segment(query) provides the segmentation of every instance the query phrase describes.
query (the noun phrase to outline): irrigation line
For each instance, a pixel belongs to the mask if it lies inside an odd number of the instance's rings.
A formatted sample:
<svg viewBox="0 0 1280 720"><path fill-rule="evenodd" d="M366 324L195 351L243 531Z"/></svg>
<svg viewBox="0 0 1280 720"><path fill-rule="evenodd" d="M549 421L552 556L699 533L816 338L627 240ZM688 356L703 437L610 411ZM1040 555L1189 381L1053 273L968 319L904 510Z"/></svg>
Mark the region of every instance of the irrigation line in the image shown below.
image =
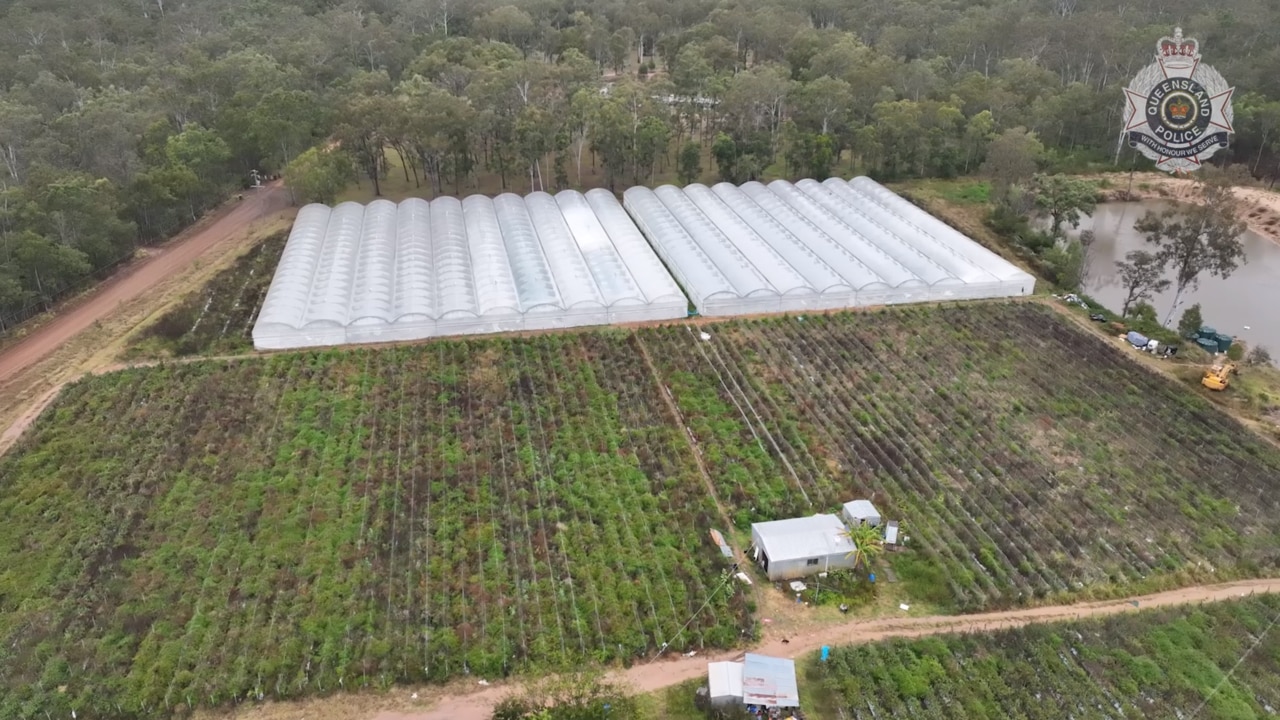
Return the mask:
<svg viewBox="0 0 1280 720"><path fill-rule="evenodd" d="M586 417L594 421L599 414L596 404L587 389L589 381L594 384L594 376L590 375L590 365L584 362L579 366L578 375L579 382L574 383L579 396L579 402ZM596 476L602 476L591 436L584 430L577 430L579 437L584 443L584 453L590 462L592 473ZM618 553L607 553L613 560L619 578L627 576L627 572ZM630 604L637 627L643 628L643 621L641 617L638 598ZM599 529L589 502L586 506L588 519L592 526ZM571 425L575 428L599 427L593 422ZM602 650L607 652L604 643L606 634L600 629ZM597 602L596 618L598 627L602 627ZM646 581L644 586L652 608L652 601ZM612 470L608 474L612 481ZM614 599L618 597L615 590ZM615 485L611 481L610 488Z"/></svg>
<svg viewBox="0 0 1280 720"><path fill-rule="evenodd" d="M394 358L397 362L393 371L400 375L400 384L397 397L399 408L397 424L396 451L396 465L392 492L394 501L390 521L390 544L388 560L385 568L386 578L386 609L384 613L384 621L383 635L390 636L393 632L393 612L394 596L396 551L398 542L397 527L399 518L400 502L403 493L402 470L404 447L405 418L404 413L406 402L405 392L409 373L404 370L404 359ZM401 660L403 669L403 654Z"/></svg>
<svg viewBox="0 0 1280 720"><path fill-rule="evenodd" d="M781 461L786 466L807 504L812 507L813 503L804 488L794 468L769 431L763 420L759 415L735 378L730 375L729 379L735 386L768 439ZM716 374L722 385L729 394L734 403L742 414L758 444L760 440L749 420L731 391L725 383L718 369L716 369L710 358L699 343L699 351ZM717 356L728 374L729 369L727 364L719 354L717 349ZM693 337L693 329L686 325L686 329ZM761 444L761 449L767 453ZM699 340L695 338L695 344ZM701 325L698 330L701 332Z"/></svg>
<svg viewBox="0 0 1280 720"><path fill-rule="evenodd" d="M573 585L573 576L570 570L570 561L564 546L572 543L575 538L565 530L558 531L556 544L564 560L564 570L568 576L568 589L573 607L573 625L577 631L577 639L582 656L586 657L586 642L582 635L582 621L579 615L579 605L577 605L577 592ZM547 373L552 381L554 392L548 396L548 401L554 403L552 413L555 418L572 418L566 402L567 393L562 390L561 377L557 371L557 360L567 352L553 352ZM590 581L590 573L584 573L583 577L589 581L586 585L590 588L590 598L595 614L595 621L596 629L600 629L600 602L594 586ZM582 520L574 506L576 502L569 502L568 509L573 515L573 529L580 533ZM554 461L549 457L545 461L550 465L548 469L554 478ZM600 631L600 650L605 651L604 642L604 633ZM564 491L568 493L576 493L571 483ZM546 361L545 346L540 347ZM567 375L571 370L565 369ZM563 510L564 506L556 505ZM578 344L582 342L575 340ZM586 546L585 542L582 547Z"/></svg>
<svg viewBox="0 0 1280 720"><path fill-rule="evenodd" d="M407 548L409 566L404 574L405 580L405 608L407 612L401 661L407 675L410 655L410 648L413 644L413 629L418 620L415 601L414 569L421 566L416 560L418 550L414 535L418 521L417 510L417 479L420 456L419 452L421 433L421 417L429 412L423 398L423 379L426 374L425 368L418 367L411 371L415 381L412 399L401 402L411 402L411 406L415 408L421 407L424 411L411 413L413 420L411 435L413 439L412 448L410 452L410 488L407 498L409 507L407 522L408 527ZM390 571L394 576L395 572L393 567Z"/></svg>
<svg viewBox="0 0 1280 720"><path fill-rule="evenodd" d="M549 574L550 603L555 616L562 654L567 656L567 648L560 601L557 590L557 572L554 566L554 553L551 549L546 524L547 505L543 501L541 489L544 480L553 480L544 475L540 460L550 455L534 385L534 377L529 374L526 392L523 383L517 383L529 433L529 446L531 457L528 463L529 482L533 487L542 541L541 545L546 557L546 567ZM519 353L518 373L530 374L529 361L523 343L518 343ZM534 448L533 437L536 430L539 447ZM535 578L535 593L537 590L537 582ZM565 572L569 572L566 565Z"/></svg>
<svg viewBox="0 0 1280 720"><path fill-rule="evenodd" d="M504 535L496 517L496 506L500 505L498 483L498 473L505 473L505 464L500 465L495 461L501 455L493 449L502 446L505 440L502 436L502 428L499 424L496 433L491 432L496 420L480 428L474 428L477 440L484 439L487 457L485 479L489 528L492 533L488 557L482 559L482 565L493 558L506 557L506 552L503 546ZM499 598L497 613L501 626L500 630L503 674L506 675L511 653L511 642L508 632L508 615ZM507 578L506 566L495 563L493 570L498 577L497 584L502 585ZM477 506L477 523L479 523L479 511ZM487 597L489 587L483 588ZM500 481L505 484L505 477ZM484 577L482 568L482 582Z"/></svg>
<svg viewBox="0 0 1280 720"><path fill-rule="evenodd" d="M547 432L539 411L544 409L543 399L539 397L537 387L532 376L528 385L534 413L538 415L537 430L542 452L535 462L540 467L539 476L535 481L535 489L541 510L542 504L541 481L545 481L556 491L549 490L547 504L554 512L556 533L554 543L547 529L545 512L540 512L545 546L548 554L548 566L552 572L553 599L561 629L562 653L567 656L563 627L560 617L563 584L568 580L570 613L573 629L577 632L581 652L586 655L570 561L559 533L559 527L565 509L557 498L560 490L559 479L556 474L551 451L555 444L555 438L548 445ZM544 354L545 343L540 343L537 354L533 358L539 370L538 378L544 381L551 378L550 395L559 395L558 378L552 364L548 364ZM555 544L560 556L565 575L563 579L556 576L553 560L555 552L550 549L550 544ZM526 345L522 343L520 347L521 366L527 370L530 366L530 358L526 350Z"/></svg>
<svg viewBox="0 0 1280 720"><path fill-rule="evenodd" d="M618 390L619 408L616 420L620 428L623 424L622 409L624 405L622 401L625 400L625 408L649 408L650 404L646 402L642 394L637 393L640 388L646 387L644 380L637 378L636 382L626 382ZM664 582L664 587L667 593L672 612L672 619L678 618L679 612L676 608L671 590L672 582L668 579L665 562L659 562L656 567ZM664 496L665 491L654 485L648 473L644 471L637 456L633 454L636 464L636 468L644 478L645 485L656 499ZM647 529L653 547L657 547L657 541L652 525L647 523L643 526ZM670 500L667 498L665 512L670 516L674 516L675 512ZM644 375L638 366L632 362L629 367L634 368L637 376ZM682 540L680 548L685 548L688 537L686 533L681 533ZM700 583L698 587L694 588L695 592L704 589ZM687 600L682 596L682 605L687 606ZM714 501L714 493L708 491L710 498ZM680 566L673 567L673 571L678 572ZM654 453L654 459L657 460L657 453Z"/></svg>
<svg viewBox="0 0 1280 720"><path fill-rule="evenodd" d="M1261 642L1280 619L1280 613L1277 613L1265 629L1243 653L1237 661L1218 683L1208 693L1197 708L1188 716L1187 720L1194 720L1220 688L1224 684L1229 681L1238 668Z"/></svg>
<svg viewBox="0 0 1280 720"><path fill-rule="evenodd" d="M715 588L711 592L706 598L703 603L689 618L681 628L666 641L662 642L654 656L647 663L651 663L660 657L669 647L669 643L679 637L684 631L711 602L721 589L734 578L734 573L739 568L736 562L731 571L725 575L720 584Z"/></svg>
<svg viewBox="0 0 1280 720"><path fill-rule="evenodd" d="M509 402L503 404L498 416L506 425L499 425L499 458L505 499L504 510L506 520L504 538L511 549L506 554L512 574L511 583L517 596L519 595L522 582L519 554L514 550L518 541L518 529L514 524L512 514L513 502L506 450L506 431L510 430L514 439L514 423L511 416L511 408ZM522 598L518 597L514 605L519 626L517 641L525 659L529 656L525 616L525 603ZM504 668L509 658L504 654ZM527 549L529 543L519 543Z"/></svg>
<svg viewBox="0 0 1280 720"><path fill-rule="evenodd" d="M475 401L472 383L472 372L466 372L463 378L466 400L466 432L472 436L476 448L482 447L483 433L477 431L475 421ZM483 547L475 547L475 560L480 580L480 591L482 598L479 603L480 608L481 628L477 635L484 633L489 624L488 606L487 589L484 566L485 560ZM467 453L470 461L470 473L475 495L475 501L472 505L476 527L481 525L480 509L482 492L480 486L477 458L481 452L472 451ZM470 608L474 614L475 600L467 596L467 586L464 582L460 587L463 600L463 623L469 627L471 623L467 611ZM468 661L463 657L464 674L471 675ZM462 432L454 437L462 438Z"/></svg>

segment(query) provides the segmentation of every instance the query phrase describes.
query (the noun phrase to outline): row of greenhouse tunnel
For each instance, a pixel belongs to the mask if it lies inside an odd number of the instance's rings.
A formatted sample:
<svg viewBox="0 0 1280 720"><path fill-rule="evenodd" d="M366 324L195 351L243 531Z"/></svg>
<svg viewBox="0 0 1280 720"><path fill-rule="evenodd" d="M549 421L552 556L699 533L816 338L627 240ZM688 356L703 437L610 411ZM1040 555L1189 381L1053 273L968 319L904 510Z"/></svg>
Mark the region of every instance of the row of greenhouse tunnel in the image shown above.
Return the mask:
<svg viewBox="0 0 1280 720"><path fill-rule="evenodd" d="M254 345L262 350L415 340L439 336L665 321L698 315L717 316L826 310L929 301L1009 297L1031 294L1034 277L867 177L841 180L674 186L628 188L620 201L607 190L450 198L305 206L299 212L253 330Z"/></svg>

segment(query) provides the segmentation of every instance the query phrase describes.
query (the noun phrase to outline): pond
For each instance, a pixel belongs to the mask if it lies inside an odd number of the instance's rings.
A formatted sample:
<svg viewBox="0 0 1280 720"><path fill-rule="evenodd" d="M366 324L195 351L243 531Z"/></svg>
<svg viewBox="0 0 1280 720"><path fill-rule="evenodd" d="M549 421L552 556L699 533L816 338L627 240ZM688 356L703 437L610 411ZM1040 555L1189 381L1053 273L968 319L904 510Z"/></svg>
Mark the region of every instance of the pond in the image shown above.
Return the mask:
<svg viewBox="0 0 1280 720"><path fill-rule="evenodd" d="M1226 280L1202 274L1198 290L1186 292L1169 325L1175 327L1184 309L1197 302L1201 304L1204 322L1222 332L1236 336L1251 344L1262 344L1274 351L1280 350L1280 245L1249 230L1242 239L1247 260ZM1092 229L1097 239L1090 250L1089 274L1084 287L1086 293L1112 310L1119 312L1125 295L1116 278L1115 263L1132 250L1153 249L1132 226L1148 210L1160 211L1173 206L1165 200L1101 204L1092 216L1083 220L1077 232ZM1154 297L1153 303L1161 320L1167 315L1173 300L1173 289Z"/></svg>

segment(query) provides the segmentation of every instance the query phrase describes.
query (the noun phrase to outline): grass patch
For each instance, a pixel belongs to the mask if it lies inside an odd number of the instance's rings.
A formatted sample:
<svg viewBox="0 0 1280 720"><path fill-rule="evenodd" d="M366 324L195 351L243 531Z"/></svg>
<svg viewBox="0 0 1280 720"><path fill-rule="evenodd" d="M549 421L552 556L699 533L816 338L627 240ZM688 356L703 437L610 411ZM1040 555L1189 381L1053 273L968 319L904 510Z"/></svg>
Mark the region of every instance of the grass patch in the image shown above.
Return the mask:
<svg viewBox="0 0 1280 720"><path fill-rule="evenodd" d="M913 551L889 554L887 560L902 584L907 596L937 606L941 612L946 612L949 606L954 600L945 574L940 566L931 562L925 557Z"/></svg>
<svg viewBox="0 0 1280 720"><path fill-rule="evenodd" d="M986 204L990 202L991 184L985 181L977 181L965 180L947 184L938 189L940 196L952 202L959 204L971 205Z"/></svg>

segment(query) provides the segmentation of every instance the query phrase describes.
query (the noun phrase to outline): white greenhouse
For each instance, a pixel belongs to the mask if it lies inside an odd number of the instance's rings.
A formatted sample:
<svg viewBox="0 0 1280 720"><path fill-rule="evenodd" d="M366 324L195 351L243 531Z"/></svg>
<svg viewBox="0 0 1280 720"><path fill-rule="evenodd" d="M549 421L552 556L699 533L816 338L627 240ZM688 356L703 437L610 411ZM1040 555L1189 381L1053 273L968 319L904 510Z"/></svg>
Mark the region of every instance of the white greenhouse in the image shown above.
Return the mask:
<svg viewBox="0 0 1280 720"><path fill-rule="evenodd" d="M488 197L409 199L399 204L379 199L366 206L346 202L333 208L314 204L300 210L253 331L255 348L272 349L411 340L443 335L544 329L682 318L688 314L688 301L615 197L605 190L592 190L585 194L574 191Z"/></svg>
<svg viewBox="0 0 1280 720"><path fill-rule="evenodd" d="M1033 277L870 179L860 177L848 182L841 180L731 184L629 188L622 203L702 314L710 316L817 310L937 300L957 300L1028 295L1035 289Z"/></svg>

